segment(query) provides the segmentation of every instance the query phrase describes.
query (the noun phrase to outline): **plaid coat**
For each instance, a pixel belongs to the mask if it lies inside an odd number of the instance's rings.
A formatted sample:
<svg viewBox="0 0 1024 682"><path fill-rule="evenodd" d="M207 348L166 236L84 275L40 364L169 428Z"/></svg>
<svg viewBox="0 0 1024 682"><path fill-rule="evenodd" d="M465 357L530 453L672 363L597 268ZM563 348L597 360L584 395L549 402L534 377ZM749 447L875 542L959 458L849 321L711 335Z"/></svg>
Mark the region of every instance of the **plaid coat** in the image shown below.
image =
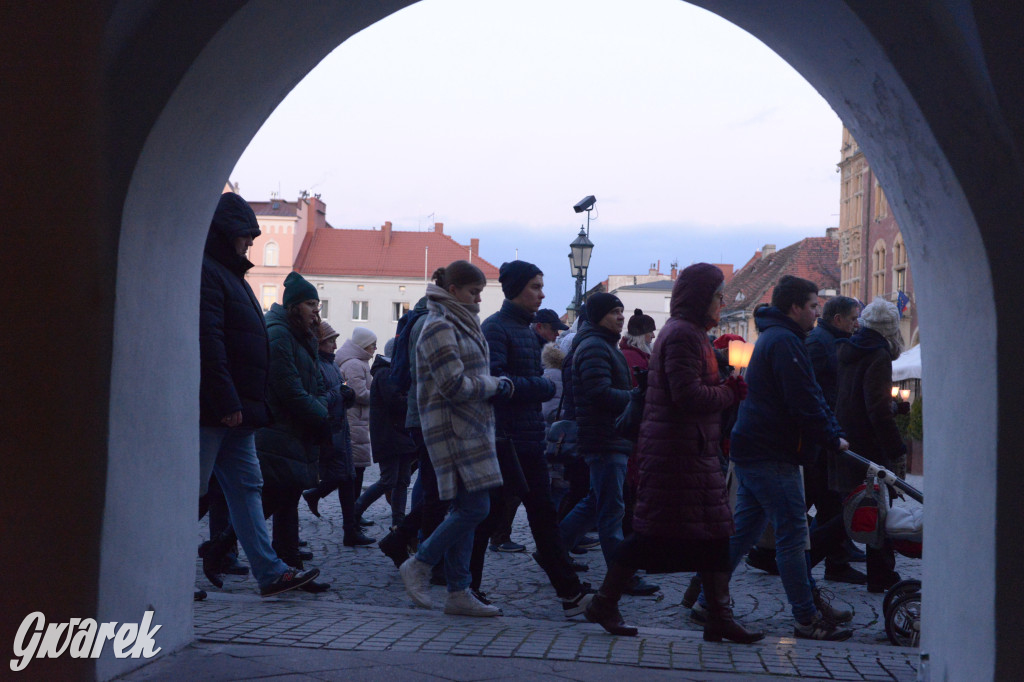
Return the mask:
<svg viewBox="0 0 1024 682"><path fill-rule="evenodd" d="M495 418L490 399L497 391L499 379L490 375L489 350L478 323L469 311L453 309L459 304L446 292L435 285L428 285L428 314L416 345L416 385L418 408L425 445L436 472L440 499L451 500L456 496L459 479L469 491L485 490L502 485L495 447Z"/></svg>

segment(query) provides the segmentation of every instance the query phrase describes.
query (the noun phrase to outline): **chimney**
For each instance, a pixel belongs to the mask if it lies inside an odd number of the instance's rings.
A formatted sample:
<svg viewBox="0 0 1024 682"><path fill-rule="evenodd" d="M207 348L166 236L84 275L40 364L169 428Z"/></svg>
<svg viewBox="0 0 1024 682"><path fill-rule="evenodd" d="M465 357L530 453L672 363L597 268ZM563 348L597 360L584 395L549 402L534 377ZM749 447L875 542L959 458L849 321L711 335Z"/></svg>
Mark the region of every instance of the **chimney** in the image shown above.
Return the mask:
<svg viewBox="0 0 1024 682"><path fill-rule="evenodd" d="M470 252L473 257L479 257L479 238L472 238L470 241Z"/></svg>
<svg viewBox="0 0 1024 682"><path fill-rule="evenodd" d="M441 222L435 222L434 225L434 232L439 234L443 233L443 223Z"/></svg>
<svg viewBox="0 0 1024 682"><path fill-rule="evenodd" d="M839 240L839 227L831 227L826 229L826 237L832 240Z"/></svg>
<svg viewBox="0 0 1024 682"><path fill-rule="evenodd" d="M649 271L649 275L653 276L658 274L658 267L653 263L651 263L650 266Z"/></svg>
<svg viewBox="0 0 1024 682"><path fill-rule="evenodd" d="M388 248L390 246L392 235L392 224L390 221L386 221L382 226L384 248Z"/></svg>
<svg viewBox="0 0 1024 682"><path fill-rule="evenodd" d="M776 244L765 244L762 249L761 255L761 259L764 260L769 258L775 254L776 250Z"/></svg>
<svg viewBox="0 0 1024 682"><path fill-rule="evenodd" d="M674 261L671 265L670 276L673 281L677 279L678 273L678 264Z"/></svg>

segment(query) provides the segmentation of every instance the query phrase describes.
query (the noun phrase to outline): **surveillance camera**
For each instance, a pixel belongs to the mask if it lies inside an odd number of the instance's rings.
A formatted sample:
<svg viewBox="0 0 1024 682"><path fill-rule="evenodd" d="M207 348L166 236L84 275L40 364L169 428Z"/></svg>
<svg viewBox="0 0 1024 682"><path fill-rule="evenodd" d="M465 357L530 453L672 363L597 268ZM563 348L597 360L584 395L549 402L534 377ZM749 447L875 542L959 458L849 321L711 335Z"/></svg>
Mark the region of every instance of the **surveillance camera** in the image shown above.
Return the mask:
<svg viewBox="0 0 1024 682"><path fill-rule="evenodd" d="M589 195L575 204L573 208L576 213L580 213L589 210L593 207L596 202L596 198L592 195Z"/></svg>

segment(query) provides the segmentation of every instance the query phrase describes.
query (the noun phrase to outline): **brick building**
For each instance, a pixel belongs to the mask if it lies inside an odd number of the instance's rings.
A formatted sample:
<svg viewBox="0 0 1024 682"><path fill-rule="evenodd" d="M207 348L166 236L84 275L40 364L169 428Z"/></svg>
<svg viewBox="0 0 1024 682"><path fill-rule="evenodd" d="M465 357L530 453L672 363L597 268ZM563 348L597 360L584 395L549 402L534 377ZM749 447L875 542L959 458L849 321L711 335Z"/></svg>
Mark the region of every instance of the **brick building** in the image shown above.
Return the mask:
<svg viewBox="0 0 1024 682"><path fill-rule="evenodd" d="M868 303L879 296L900 305L902 292L907 300L900 327L907 347L919 343L917 309L907 251L898 225L892 213L884 191L871 169L866 158L847 128L844 127L841 154L838 170L842 175L839 232L840 293Z"/></svg>
<svg viewBox="0 0 1024 682"><path fill-rule="evenodd" d="M774 286L783 275L792 275L804 278L816 283L823 298L834 296L839 285L839 268L838 264L839 244L837 228L827 228L825 237L809 237L777 251L775 245L767 244L728 280L724 294L724 305L721 313L719 326L711 331L715 336L727 333L738 334L751 343L756 339L758 334L754 324L753 315L754 309L761 303L769 303Z"/></svg>

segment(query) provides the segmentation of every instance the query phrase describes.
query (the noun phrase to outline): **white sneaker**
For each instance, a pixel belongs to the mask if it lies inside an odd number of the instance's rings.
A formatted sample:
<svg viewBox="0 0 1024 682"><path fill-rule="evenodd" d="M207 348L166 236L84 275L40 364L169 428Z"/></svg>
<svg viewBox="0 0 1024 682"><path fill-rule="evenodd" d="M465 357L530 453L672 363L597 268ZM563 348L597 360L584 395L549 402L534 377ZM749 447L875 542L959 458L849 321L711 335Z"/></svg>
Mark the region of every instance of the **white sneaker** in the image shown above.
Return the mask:
<svg viewBox="0 0 1024 682"><path fill-rule="evenodd" d="M450 615L460 615L478 617L491 617L501 615L501 611L497 606L482 604L468 589L456 592L449 592L444 609L444 613Z"/></svg>
<svg viewBox="0 0 1024 682"><path fill-rule="evenodd" d="M416 605L426 609L432 608L432 601L429 591L429 579L431 572L431 568L427 563L420 561L414 557L410 557L400 566L399 571L407 593Z"/></svg>

